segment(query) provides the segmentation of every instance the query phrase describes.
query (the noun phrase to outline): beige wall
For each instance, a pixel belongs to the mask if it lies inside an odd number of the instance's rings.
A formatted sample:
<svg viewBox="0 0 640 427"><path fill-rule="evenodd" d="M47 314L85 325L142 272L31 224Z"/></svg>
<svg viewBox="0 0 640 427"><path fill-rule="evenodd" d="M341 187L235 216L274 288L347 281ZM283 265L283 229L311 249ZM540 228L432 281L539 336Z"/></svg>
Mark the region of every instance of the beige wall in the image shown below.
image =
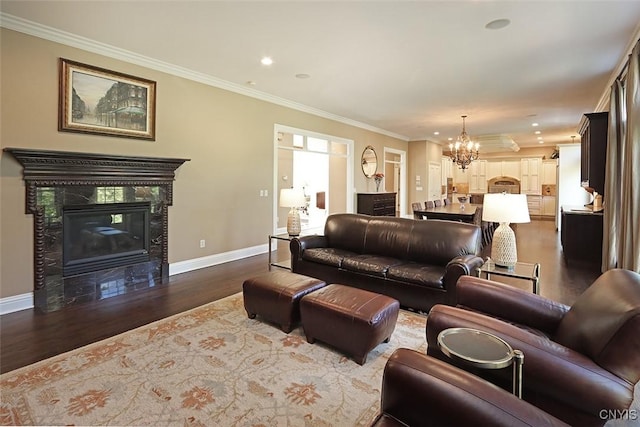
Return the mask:
<svg viewBox="0 0 640 427"><path fill-rule="evenodd" d="M437 143L429 141L410 141L408 157L409 167L408 185L409 193L409 207L408 211L411 212L411 203L416 202L424 203L428 199L429 181L429 162L435 162L441 165L442 153L442 146ZM416 181L416 175L420 175L420 186L418 187ZM439 179L435 185L441 185L441 179Z"/></svg>
<svg viewBox="0 0 640 427"><path fill-rule="evenodd" d="M410 207L413 202L423 203L427 200L428 188L428 178L427 141L410 141L408 149L408 202ZM420 182L419 187L416 181L418 174L420 177ZM412 208L407 210L412 213Z"/></svg>
<svg viewBox="0 0 640 427"><path fill-rule="evenodd" d="M360 154L366 145L371 145L381 154L385 146L403 150L407 150L407 142L366 130L117 60L5 29L1 29L1 119L0 146L114 154L187 158L192 159L177 170L174 186L174 204L169 210L169 262L174 263L264 244L273 224L273 197L259 197L260 189L273 189L274 123L355 140L354 184L357 191L371 191L370 182L362 174L359 164ZM157 109L156 142L62 132L57 131L58 97L58 61L60 57L157 81ZM0 167L0 298L33 291L33 216L25 214L25 189L19 164L7 153L2 153ZM199 248L200 239L206 239L206 248Z"/></svg>

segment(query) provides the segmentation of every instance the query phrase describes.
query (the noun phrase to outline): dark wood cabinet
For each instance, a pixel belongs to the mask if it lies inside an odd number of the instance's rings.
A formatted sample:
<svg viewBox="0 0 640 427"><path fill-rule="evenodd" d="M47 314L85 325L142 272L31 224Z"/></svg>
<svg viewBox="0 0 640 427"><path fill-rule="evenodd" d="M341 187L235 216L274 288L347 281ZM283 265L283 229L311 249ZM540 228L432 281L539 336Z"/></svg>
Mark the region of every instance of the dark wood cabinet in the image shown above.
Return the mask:
<svg viewBox="0 0 640 427"><path fill-rule="evenodd" d="M561 239L563 254L567 263L577 261L590 264L595 269L600 269L602 258L603 228L603 212L589 212L589 209L584 207L576 207L574 211L569 207L562 207L561 218Z"/></svg>
<svg viewBox="0 0 640 427"><path fill-rule="evenodd" d="M604 195L605 162L608 136L608 112L585 114L586 119L580 129L581 139L581 181L588 181L588 186L593 188L600 194Z"/></svg>
<svg viewBox="0 0 640 427"><path fill-rule="evenodd" d="M375 216L396 216L396 193L357 193L357 213Z"/></svg>

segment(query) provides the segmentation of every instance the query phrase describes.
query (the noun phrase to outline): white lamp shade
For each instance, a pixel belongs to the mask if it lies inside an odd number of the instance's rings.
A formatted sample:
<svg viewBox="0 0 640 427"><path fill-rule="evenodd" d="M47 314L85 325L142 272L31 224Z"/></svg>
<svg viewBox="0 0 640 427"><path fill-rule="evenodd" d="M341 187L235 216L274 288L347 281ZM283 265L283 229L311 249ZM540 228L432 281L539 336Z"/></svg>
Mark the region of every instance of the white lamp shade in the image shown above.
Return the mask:
<svg viewBox="0 0 640 427"><path fill-rule="evenodd" d="M290 188L285 188L280 191L279 205L282 207L301 207L305 206L306 200L303 191L298 189Z"/></svg>
<svg viewBox="0 0 640 427"><path fill-rule="evenodd" d="M525 223L530 222L529 210L526 195L522 194L492 193L484 194L482 217L482 221L504 223Z"/></svg>

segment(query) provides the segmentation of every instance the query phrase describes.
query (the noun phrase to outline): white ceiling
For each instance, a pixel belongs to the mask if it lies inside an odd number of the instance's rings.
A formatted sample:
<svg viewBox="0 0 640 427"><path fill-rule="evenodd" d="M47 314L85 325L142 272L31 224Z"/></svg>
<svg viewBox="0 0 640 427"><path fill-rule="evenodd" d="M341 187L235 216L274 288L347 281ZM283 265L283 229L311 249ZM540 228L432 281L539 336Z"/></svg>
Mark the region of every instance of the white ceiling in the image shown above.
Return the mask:
<svg viewBox="0 0 640 427"><path fill-rule="evenodd" d="M603 95L640 34L640 1L333 1L108 1L1 1L3 27L8 20L20 18L155 60L229 83L225 87L260 97L266 96L362 123L408 140L429 139L447 144L447 137L455 137L461 132L461 115L467 114L467 131L472 138L498 134L501 141L511 137L521 147L539 145L533 130L539 129L546 145L571 142L583 113L595 111ZM511 25L497 31L484 28L491 20L509 18ZM261 56L272 56L274 63L269 67L260 64ZM311 76L305 79L295 77L301 73Z"/></svg>

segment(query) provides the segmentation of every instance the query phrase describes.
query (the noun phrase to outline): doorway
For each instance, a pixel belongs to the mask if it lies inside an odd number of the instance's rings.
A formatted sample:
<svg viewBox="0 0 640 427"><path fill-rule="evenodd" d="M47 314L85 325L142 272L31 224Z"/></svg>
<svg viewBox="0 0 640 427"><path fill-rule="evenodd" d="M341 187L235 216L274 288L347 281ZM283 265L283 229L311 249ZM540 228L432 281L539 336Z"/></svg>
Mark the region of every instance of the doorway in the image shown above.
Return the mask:
<svg viewBox="0 0 640 427"><path fill-rule="evenodd" d="M285 233L289 208L279 206L280 190L286 188L294 188L303 192L305 197L305 205L299 208L302 232L321 230L328 215L339 212L353 212L353 141L342 138L276 124L274 128L275 163L274 168L274 233L279 234Z"/></svg>
<svg viewBox="0 0 640 427"><path fill-rule="evenodd" d="M396 215L404 217L407 213L407 201L406 174L406 151L385 147L384 150L384 172L385 176L384 183L386 192L393 192L397 193L396 202Z"/></svg>
<svg viewBox="0 0 640 427"><path fill-rule="evenodd" d="M429 162L429 169L428 196L428 200L435 200L442 199L442 188L441 163L437 162Z"/></svg>

